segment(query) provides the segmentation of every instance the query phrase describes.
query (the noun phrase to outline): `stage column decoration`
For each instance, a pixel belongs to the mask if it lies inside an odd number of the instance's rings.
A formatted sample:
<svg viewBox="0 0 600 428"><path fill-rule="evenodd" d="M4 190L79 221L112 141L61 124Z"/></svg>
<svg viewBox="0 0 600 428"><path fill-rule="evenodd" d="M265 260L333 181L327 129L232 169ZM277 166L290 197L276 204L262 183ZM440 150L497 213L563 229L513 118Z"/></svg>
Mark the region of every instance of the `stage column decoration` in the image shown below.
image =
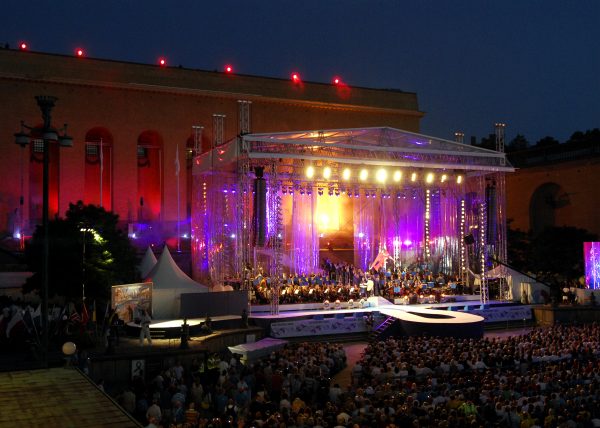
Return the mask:
<svg viewBox="0 0 600 428"><path fill-rule="evenodd" d="M426 189L425 213L424 232L425 249L424 250L424 262L429 264L431 255L430 250L430 237L431 215L431 193L430 189Z"/></svg>
<svg viewBox="0 0 600 428"><path fill-rule="evenodd" d="M479 224L480 252L480 300L482 304L487 304L489 300L488 286L487 282L486 271L487 244L486 239L486 221L487 217L486 212L486 205L485 201L481 201L479 208L479 216L480 220Z"/></svg>
<svg viewBox="0 0 600 428"><path fill-rule="evenodd" d="M466 285L466 279L468 274L467 269L467 265L466 260L467 252L465 238L466 240L466 221L465 200L463 197L460 201L460 259L459 272L462 283Z"/></svg>

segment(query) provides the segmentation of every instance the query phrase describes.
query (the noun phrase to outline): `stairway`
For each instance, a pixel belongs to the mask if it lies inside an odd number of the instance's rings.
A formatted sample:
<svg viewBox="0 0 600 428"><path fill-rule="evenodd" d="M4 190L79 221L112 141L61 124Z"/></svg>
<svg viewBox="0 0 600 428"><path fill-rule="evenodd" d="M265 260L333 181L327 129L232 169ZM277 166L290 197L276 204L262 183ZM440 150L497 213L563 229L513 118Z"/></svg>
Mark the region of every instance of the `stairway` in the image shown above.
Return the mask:
<svg viewBox="0 0 600 428"><path fill-rule="evenodd" d="M384 333L398 320L393 317L387 317L383 322L373 329L369 335L369 341L370 343L378 341L388 336Z"/></svg>

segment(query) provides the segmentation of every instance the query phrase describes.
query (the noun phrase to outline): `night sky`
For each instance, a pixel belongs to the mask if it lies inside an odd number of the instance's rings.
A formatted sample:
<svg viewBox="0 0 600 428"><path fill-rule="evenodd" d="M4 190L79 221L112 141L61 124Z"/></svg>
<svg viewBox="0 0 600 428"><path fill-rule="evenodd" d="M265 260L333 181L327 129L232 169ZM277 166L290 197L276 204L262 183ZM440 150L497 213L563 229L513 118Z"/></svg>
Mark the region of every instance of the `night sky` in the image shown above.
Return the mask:
<svg viewBox="0 0 600 428"><path fill-rule="evenodd" d="M0 42L16 47L25 40L32 50L52 53L71 54L81 46L90 57L154 64L164 54L169 64L208 70L222 69L224 63L231 63L239 73L286 78L295 70L307 81L329 82L337 73L351 86L400 89L418 94L421 110L426 112L421 129L422 133L452 139L455 130L462 130L468 138L473 135L481 137L493 132L493 123L499 121L507 123L507 142L520 132L532 143L549 134L563 142L575 131L600 127L600 1L535 0L489 1L312 0L216 1L191 0L163 1L153 0L53 1L4 0L0 17Z"/></svg>

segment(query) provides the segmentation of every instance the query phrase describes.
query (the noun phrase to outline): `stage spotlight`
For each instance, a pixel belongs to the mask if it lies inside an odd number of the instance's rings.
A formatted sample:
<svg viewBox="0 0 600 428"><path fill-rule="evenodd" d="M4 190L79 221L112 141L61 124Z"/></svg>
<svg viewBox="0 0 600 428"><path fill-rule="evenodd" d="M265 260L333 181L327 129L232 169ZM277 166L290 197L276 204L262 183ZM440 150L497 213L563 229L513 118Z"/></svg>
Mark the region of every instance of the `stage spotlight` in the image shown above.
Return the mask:
<svg viewBox="0 0 600 428"><path fill-rule="evenodd" d="M318 188L318 195L321 196L323 195L323 188Z"/></svg>
<svg viewBox="0 0 600 428"><path fill-rule="evenodd" d="M305 192L304 188L300 188L300 195L304 195L305 193Z"/></svg>
<svg viewBox="0 0 600 428"><path fill-rule="evenodd" d="M393 178L394 182L400 182L402 178L402 172L400 170L396 170L394 173Z"/></svg>
<svg viewBox="0 0 600 428"><path fill-rule="evenodd" d="M330 179L331 175L331 168L329 167L325 167L323 171L323 178L327 180Z"/></svg>
<svg viewBox="0 0 600 428"><path fill-rule="evenodd" d="M354 196L357 197L361 196L360 195L359 191L357 190L355 190Z"/></svg>
<svg viewBox="0 0 600 428"><path fill-rule="evenodd" d="M285 195L287 194L287 189L284 185L282 189L282 194Z"/></svg>
<svg viewBox="0 0 600 428"><path fill-rule="evenodd" d="M336 188L334 192L335 194L335 196L339 196L340 194L340 190Z"/></svg>
<svg viewBox="0 0 600 428"><path fill-rule="evenodd" d="M426 177L426 182L429 184L433 183L435 177L433 173L428 173Z"/></svg>
<svg viewBox="0 0 600 428"><path fill-rule="evenodd" d="M396 198L399 199L401 198L401 193L399 192L396 193Z"/></svg>
<svg viewBox="0 0 600 428"><path fill-rule="evenodd" d="M308 179L312 179L314 176L315 171L313 166L308 166L306 169L306 176Z"/></svg>
<svg viewBox="0 0 600 428"><path fill-rule="evenodd" d="M312 189L311 187L307 187L306 194L308 195L312 195Z"/></svg>
<svg viewBox="0 0 600 428"><path fill-rule="evenodd" d="M387 172L385 169L381 168L376 173L376 180L381 183L383 183L386 181L387 177Z"/></svg>
<svg viewBox="0 0 600 428"><path fill-rule="evenodd" d="M417 173L415 172L414 171L411 175L411 181L414 182L417 180Z"/></svg>
<svg viewBox="0 0 600 428"><path fill-rule="evenodd" d="M363 181L367 180L368 176L368 171L367 169L363 169L360 171L359 178L362 182Z"/></svg>
<svg viewBox="0 0 600 428"><path fill-rule="evenodd" d="M447 175L445 174L444 173L441 177L441 182L444 183L447 179Z"/></svg>
<svg viewBox="0 0 600 428"><path fill-rule="evenodd" d="M362 239L364 236L365 235L361 232L359 232L358 237Z"/></svg>
<svg viewBox="0 0 600 428"><path fill-rule="evenodd" d="M343 171L342 178L345 180L349 180L351 175L351 170L349 168L345 168Z"/></svg>
<svg viewBox="0 0 600 428"><path fill-rule="evenodd" d="M294 190L293 186L289 186L288 191L289 194L292 195L294 194Z"/></svg>
<svg viewBox="0 0 600 428"><path fill-rule="evenodd" d="M328 193L329 196L333 196L334 192L332 188L329 188Z"/></svg>
<svg viewBox="0 0 600 428"><path fill-rule="evenodd" d="M461 184L462 182L462 175L458 175L456 179L457 184Z"/></svg>

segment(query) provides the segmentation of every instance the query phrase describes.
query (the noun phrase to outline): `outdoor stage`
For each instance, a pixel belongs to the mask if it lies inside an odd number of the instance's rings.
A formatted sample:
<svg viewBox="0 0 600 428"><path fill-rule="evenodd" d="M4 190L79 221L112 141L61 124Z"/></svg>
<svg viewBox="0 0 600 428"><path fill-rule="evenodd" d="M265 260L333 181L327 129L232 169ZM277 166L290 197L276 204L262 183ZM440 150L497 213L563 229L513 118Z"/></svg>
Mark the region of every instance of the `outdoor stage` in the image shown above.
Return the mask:
<svg viewBox="0 0 600 428"><path fill-rule="evenodd" d="M367 322L367 314L372 313L375 319L375 327L390 316L401 326L402 335L426 335L470 337L483 337L484 324L528 320L532 319L532 306L496 301L492 301L485 305L480 305L479 296L457 296L457 302L430 304L396 305L380 297L369 298L369 306L357 308L324 309L322 304L306 305L283 305L278 315L264 311L268 307L253 308L250 319L254 325L264 328L272 337L280 338L303 337L307 336L368 333L370 328Z"/></svg>

